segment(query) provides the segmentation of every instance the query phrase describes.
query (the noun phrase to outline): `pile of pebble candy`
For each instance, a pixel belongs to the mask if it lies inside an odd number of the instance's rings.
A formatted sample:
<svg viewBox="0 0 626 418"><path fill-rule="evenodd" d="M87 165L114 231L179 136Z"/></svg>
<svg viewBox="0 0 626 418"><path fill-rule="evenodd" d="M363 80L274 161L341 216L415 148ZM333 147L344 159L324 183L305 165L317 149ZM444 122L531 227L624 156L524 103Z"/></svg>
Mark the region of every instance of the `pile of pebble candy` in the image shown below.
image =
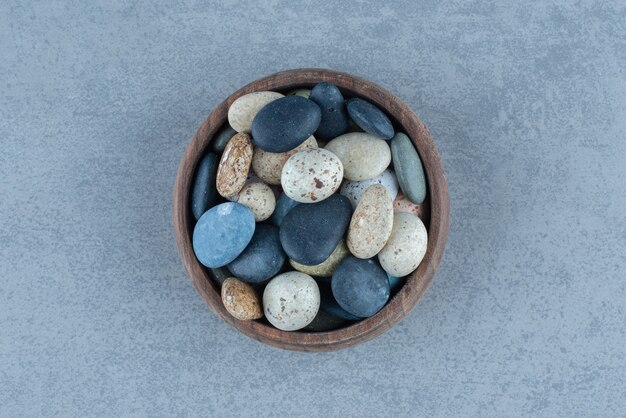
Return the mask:
<svg viewBox="0 0 626 418"><path fill-rule="evenodd" d="M388 116L375 105L360 98L345 100L337 85L320 82L312 90L298 89L286 95L271 91L250 92L234 101L228 110L228 122L211 141L211 150L199 161L192 187L191 204L196 223L192 238L195 255L221 286L221 297L226 310L239 320L255 320L263 318L279 330L316 332L329 331L373 315L385 306L391 295L421 263L427 248L427 230L422 220L428 220L427 187L421 160L411 141L404 133L396 132Z"/></svg>

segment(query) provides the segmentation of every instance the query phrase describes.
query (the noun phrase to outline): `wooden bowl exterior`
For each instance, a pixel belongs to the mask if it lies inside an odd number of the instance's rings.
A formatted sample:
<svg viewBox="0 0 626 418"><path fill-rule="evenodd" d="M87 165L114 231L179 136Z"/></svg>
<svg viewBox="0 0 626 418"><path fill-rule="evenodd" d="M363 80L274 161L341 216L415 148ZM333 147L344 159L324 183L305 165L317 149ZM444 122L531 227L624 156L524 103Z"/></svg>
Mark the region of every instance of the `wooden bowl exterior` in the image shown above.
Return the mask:
<svg viewBox="0 0 626 418"><path fill-rule="evenodd" d="M394 95L376 84L364 79L345 73L322 69L295 69L281 72L259 79L238 90L217 106L203 122L189 144L179 166L173 194L173 220L174 232L181 260L195 288L210 308L224 321L246 335L259 341L283 349L314 352L339 350L372 339L390 328L407 316L427 290L438 268L444 252L449 226L449 198L445 173L440 158L429 130L411 109ZM286 332L257 321L238 321L225 310L221 300L220 291L213 282L207 269L202 266L194 255L191 239L195 222L190 209L190 194L195 169L201 157L208 149L210 141L227 120L228 107L239 97L250 92L267 90L282 91L298 88L309 88L320 82L332 82L349 96L357 96L367 99L386 111L394 121L412 140L419 152L427 178L431 209L427 252L418 269L409 277L404 285L382 310L373 316L341 329L321 333Z"/></svg>

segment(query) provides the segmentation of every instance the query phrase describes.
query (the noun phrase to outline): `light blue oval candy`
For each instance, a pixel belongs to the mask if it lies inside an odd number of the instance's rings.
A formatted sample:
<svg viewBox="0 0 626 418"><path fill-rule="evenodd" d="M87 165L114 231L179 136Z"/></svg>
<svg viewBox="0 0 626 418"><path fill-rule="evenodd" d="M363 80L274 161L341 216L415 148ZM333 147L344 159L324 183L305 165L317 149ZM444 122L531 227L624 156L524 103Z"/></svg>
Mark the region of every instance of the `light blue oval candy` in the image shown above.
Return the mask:
<svg viewBox="0 0 626 418"><path fill-rule="evenodd" d="M193 247L195 255L204 266L211 268L216 268L224 266L231 262L241 254L251 240L255 229L255 221L253 213L248 207L232 202L226 202L212 208L203 214L195 225L193 236Z"/></svg>

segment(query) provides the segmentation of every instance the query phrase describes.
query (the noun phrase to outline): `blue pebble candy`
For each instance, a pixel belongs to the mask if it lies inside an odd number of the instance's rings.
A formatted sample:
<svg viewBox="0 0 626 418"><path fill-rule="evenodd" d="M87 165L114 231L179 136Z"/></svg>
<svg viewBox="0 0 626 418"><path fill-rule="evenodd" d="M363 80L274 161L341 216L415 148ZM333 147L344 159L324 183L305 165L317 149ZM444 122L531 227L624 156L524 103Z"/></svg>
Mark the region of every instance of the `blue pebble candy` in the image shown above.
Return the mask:
<svg viewBox="0 0 626 418"><path fill-rule="evenodd" d="M350 314L361 317L370 317L384 307L390 296L390 287L387 274L375 259L360 259L350 256L342 261L333 274L331 285L333 295L340 306Z"/></svg>
<svg viewBox="0 0 626 418"><path fill-rule="evenodd" d="M275 209L272 215L272 221L276 226L280 226L284 217L285 217L290 210L297 206L301 203L289 198L283 191L277 200Z"/></svg>
<svg viewBox="0 0 626 418"><path fill-rule="evenodd" d="M233 275L238 278L249 283L261 283L271 278L279 272L285 262L286 257L279 240L279 230L275 225L261 224L257 225L251 241L245 249L235 260L228 264L228 268Z"/></svg>
<svg viewBox="0 0 626 418"><path fill-rule="evenodd" d="M241 254L251 240L255 230L255 220L252 211L247 207L237 203L227 202L218 205L210 209L202 215L196 224L193 233L192 242L195 255L204 266L211 268L217 268L227 265Z"/></svg>
<svg viewBox="0 0 626 418"><path fill-rule="evenodd" d="M359 98L352 98L347 103L347 109L350 116L357 125L366 132L380 137L386 140L391 139L394 135L395 131L391 122L384 112L371 103Z"/></svg>
<svg viewBox="0 0 626 418"><path fill-rule="evenodd" d="M218 196L216 188L216 177L219 161L216 155L212 153L208 153L200 162L197 167L192 191L191 204L193 215L197 221L208 209L214 205Z"/></svg>

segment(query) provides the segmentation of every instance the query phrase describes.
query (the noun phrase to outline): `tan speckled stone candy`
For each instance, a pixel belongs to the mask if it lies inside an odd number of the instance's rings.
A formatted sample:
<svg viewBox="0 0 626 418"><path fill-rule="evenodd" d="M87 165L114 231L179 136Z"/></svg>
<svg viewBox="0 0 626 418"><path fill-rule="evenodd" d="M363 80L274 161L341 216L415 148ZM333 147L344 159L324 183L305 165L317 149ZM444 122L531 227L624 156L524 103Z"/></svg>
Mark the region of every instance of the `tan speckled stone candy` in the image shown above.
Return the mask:
<svg viewBox="0 0 626 418"><path fill-rule="evenodd" d="M387 242L390 236L392 229L394 217L393 206L393 200L387 188L380 184L376 184L367 188L362 195L355 211L352 216L348 231L347 240L347 245L352 254L358 258L367 259L373 257L380 252Z"/></svg>
<svg viewBox="0 0 626 418"><path fill-rule="evenodd" d="M264 291L263 302L264 313L269 322L277 328L286 331L294 331L302 328L309 324L315 317L320 307L320 293L318 285L311 276L297 271L292 271L278 275L269 282Z"/></svg>
<svg viewBox="0 0 626 418"><path fill-rule="evenodd" d="M405 276L413 272L420 264L427 250L427 231L422 221L416 216L410 213L400 212L394 212L394 222L391 235L384 248L379 252L378 257L380 263L383 268L389 275L399 277Z"/></svg>
<svg viewBox="0 0 626 418"><path fill-rule="evenodd" d="M238 132L250 133L253 119L262 108L269 103L285 96L280 93L271 91L260 91L258 92L253 92L240 97L233 102L230 107L228 113L228 120L231 127Z"/></svg>
<svg viewBox="0 0 626 418"><path fill-rule="evenodd" d="M239 320L251 320L263 317L262 305L258 296L252 287L248 284L240 280L231 277L225 280L222 285L221 292L222 301L227 311L234 317Z"/></svg>
<svg viewBox="0 0 626 418"><path fill-rule="evenodd" d="M219 194L224 197L230 197L236 195L244 186L251 164L253 153L253 148L250 136L244 133L238 133L232 137L226 146L221 158L218 169L216 179L216 187Z"/></svg>
<svg viewBox="0 0 626 418"><path fill-rule="evenodd" d="M315 149L319 147L314 136L311 136L297 147L292 150L282 153L274 153L265 151L255 146L252 162L252 168L254 172L259 178L268 183L273 185L277 185L281 184L281 176L283 167L290 157L300 151L307 149Z"/></svg>
<svg viewBox="0 0 626 418"><path fill-rule="evenodd" d="M381 174L389 165L391 161L391 152L387 142L377 137L370 134L358 132L343 134L327 143L325 148L338 156L344 167L344 177L349 180L358 181L371 179Z"/></svg>
<svg viewBox="0 0 626 418"><path fill-rule="evenodd" d="M297 153L290 157L288 161L284 165L281 177L281 183L283 190L288 197L296 201L303 203L313 203L322 201L332 195L340 187L343 177L343 166L340 160L336 155L329 151L324 149L309 149Z"/></svg>
<svg viewBox="0 0 626 418"><path fill-rule="evenodd" d="M327 259L318 265L309 266L301 264L289 259L289 262L293 268L303 273L318 277L330 277L339 264L350 254L344 240L341 240L335 249Z"/></svg>
<svg viewBox="0 0 626 418"><path fill-rule="evenodd" d="M253 182L245 185L238 194L232 200L245 206L252 210L256 222L260 222L269 218L272 214L276 205L276 199L273 191L269 186L264 183L258 182Z"/></svg>

